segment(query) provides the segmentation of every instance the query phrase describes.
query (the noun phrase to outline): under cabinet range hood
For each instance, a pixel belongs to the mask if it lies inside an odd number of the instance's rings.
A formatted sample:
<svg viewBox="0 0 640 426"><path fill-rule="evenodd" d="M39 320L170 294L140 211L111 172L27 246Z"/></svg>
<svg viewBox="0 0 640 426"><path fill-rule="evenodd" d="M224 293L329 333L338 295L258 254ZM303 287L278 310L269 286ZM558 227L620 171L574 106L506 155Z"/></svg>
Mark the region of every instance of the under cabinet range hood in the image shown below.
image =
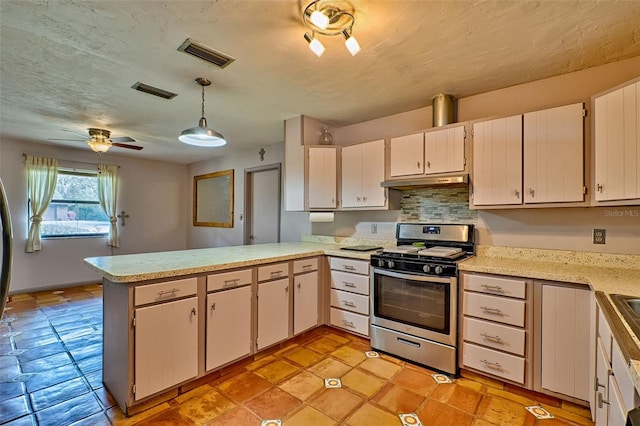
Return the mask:
<svg viewBox="0 0 640 426"><path fill-rule="evenodd" d="M390 180L381 182L380 187L402 190L408 190L420 188L444 186L463 186L467 185L469 181L468 174L458 174L460 175L444 176L429 176L401 179Z"/></svg>

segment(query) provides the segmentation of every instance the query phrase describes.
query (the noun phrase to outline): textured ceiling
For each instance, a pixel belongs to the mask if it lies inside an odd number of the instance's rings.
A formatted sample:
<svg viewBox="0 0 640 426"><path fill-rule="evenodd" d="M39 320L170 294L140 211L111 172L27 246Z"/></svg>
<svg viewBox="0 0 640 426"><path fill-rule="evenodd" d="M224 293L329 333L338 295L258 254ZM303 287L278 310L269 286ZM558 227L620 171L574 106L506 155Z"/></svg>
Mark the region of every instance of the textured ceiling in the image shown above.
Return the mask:
<svg viewBox="0 0 640 426"><path fill-rule="evenodd" d="M145 150L135 152L114 147L113 153L184 163L197 161L235 150L283 141L283 120L302 113L338 127L427 106L435 94L445 92L458 98L640 55L640 1L411 1L353 0L356 22L353 30L363 49L353 58L343 46L343 37L321 38L328 50L320 59L311 53L302 37L301 9L307 3L295 1L84 1L0 0L0 137L49 143L48 138L75 137L62 129L83 133L89 126L110 129L113 136L132 136ZM176 140L182 130L196 125L200 115L200 88L193 80L200 75L213 81L206 91L206 115L209 125L225 135L230 144L223 149L187 147ZM187 37L237 58L223 70L176 50ZM179 94L175 99L165 100L130 89L137 80ZM89 149L83 142L55 142L63 145Z"/></svg>

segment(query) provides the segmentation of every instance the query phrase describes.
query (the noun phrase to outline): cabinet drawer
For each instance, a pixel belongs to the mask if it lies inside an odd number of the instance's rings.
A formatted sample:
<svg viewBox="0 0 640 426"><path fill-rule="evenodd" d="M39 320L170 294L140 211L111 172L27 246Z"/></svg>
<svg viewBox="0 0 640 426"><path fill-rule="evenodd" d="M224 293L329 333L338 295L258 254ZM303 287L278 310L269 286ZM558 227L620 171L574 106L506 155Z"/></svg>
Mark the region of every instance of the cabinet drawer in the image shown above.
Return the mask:
<svg viewBox="0 0 640 426"><path fill-rule="evenodd" d="M493 321L524 327L525 323L525 301L468 292L465 290L463 303L464 314Z"/></svg>
<svg viewBox="0 0 640 426"><path fill-rule="evenodd" d="M192 278L139 286L135 286L134 297L134 304L137 306L157 302L166 301L197 294L197 278Z"/></svg>
<svg viewBox="0 0 640 426"><path fill-rule="evenodd" d="M519 355L524 357L525 351L525 331L521 329L471 318L465 317L463 326L464 340Z"/></svg>
<svg viewBox="0 0 640 426"><path fill-rule="evenodd" d="M334 289L331 289L331 306L367 315L369 314L369 297L362 295Z"/></svg>
<svg viewBox="0 0 640 426"><path fill-rule="evenodd" d="M209 292L224 289L232 288L251 284L252 280L252 269L245 269L247 270L242 270L224 273L212 274L207 276L207 291Z"/></svg>
<svg viewBox="0 0 640 426"><path fill-rule="evenodd" d="M314 271L318 269L318 258L312 258L297 260L293 262L293 273L296 274L304 273Z"/></svg>
<svg viewBox="0 0 640 426"><path fill-rule="evenodd" d="M467 366L483 372L522 384L524 383L524 376L525 362L524 358L484 348L468 343L463 343L463 364Z"/></svg>
<svg viewBox="0 0 640 426"><path fill-rule="evenodd" d="M466 274L463 276L464 282L464 289L478 292L524 299L526 298L526 280L506 278L502 278L485 275L474 275Z"/></svg>
<svg viewBox="0 0 640 426"><path fill-rule="evenodd" d="M330 266L332 270L335 270L348 272L365 275L369 275L369 267L370 263L367 261L350 259L342 258L330 257Z"/></svg>
<svg viewBox="0 0 640 426"><path fill-rule="evenodd" d="M369 316L362 315L338 309L332 307L330 311L330 323L335 326L338 327L367 336L369 336Z"/></svg>
<svg viewBox="0 0 640 426"><path fill-rule="evenodd" d="M367 276L332 270L331 273L331 287L337 289L365 295L369 295L369 277Z"/></svg>
<svg viewBox="0 0 640 426"><path fill-rule="evenodd" d="M279 263L258 267L258 282L266 281L279 278L287 277L289 274L289 263Z"/></svg>

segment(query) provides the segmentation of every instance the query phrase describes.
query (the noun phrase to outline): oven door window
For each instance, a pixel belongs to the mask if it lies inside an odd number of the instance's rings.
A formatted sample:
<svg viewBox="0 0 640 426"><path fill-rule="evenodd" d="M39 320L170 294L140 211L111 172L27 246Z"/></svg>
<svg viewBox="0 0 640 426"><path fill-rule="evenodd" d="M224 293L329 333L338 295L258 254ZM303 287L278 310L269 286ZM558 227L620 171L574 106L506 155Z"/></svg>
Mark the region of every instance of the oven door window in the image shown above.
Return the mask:
<svg viewBox="0 0 640 426"><path fill-rule="evenodd" d="M379 274L375 274L374 305L374 313L376 317L387 319L449 335L450 325L450 285L448 284L412 280L408 278L398 278Z"/></svg>

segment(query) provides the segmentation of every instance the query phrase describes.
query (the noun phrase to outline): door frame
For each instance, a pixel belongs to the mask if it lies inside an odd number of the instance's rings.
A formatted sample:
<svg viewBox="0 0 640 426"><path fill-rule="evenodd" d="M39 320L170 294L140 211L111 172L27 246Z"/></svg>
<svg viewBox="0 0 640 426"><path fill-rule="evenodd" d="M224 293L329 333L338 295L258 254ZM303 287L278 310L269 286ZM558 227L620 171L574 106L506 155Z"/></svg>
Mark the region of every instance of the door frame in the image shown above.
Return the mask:
<svg viewBox="0 0 640 426"><path fill-rule="evenodd" d="M253 192L252 181L251 177L254 173L271 170L277 170L278 174L278 180L277 203L279 207L277 217L277 242L280 242L280 226L282 208L281 204L282 192L282 181L281 162L272 164L244 169L245 195L244 219L243 234L243 244L247 245L250 244L249 237L251 233L251 227L252 223L251 216L253 209L252 198Z"/></svg>

